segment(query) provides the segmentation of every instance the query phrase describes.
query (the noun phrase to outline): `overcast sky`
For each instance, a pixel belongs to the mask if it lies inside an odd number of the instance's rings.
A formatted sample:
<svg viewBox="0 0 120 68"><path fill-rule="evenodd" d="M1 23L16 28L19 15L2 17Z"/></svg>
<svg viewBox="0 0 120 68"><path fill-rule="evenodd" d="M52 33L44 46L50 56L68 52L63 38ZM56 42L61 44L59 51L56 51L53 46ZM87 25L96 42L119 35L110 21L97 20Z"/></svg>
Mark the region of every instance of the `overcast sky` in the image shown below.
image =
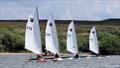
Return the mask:
<svg viewBox="0 0 120 68"><path fill-rule="evenodd" d="M0 17L1 21L3 19L27 19L29 15L33 13L35 6L38 6L39 12L39 18L42 19L48 19L50 14L50 12L52 12L54 16L55 19L60 20L68 20L66 19L71 20L69 19L78 20L100 20L110 18L119 18L120 20L120 0L0 0Z"/></svg>

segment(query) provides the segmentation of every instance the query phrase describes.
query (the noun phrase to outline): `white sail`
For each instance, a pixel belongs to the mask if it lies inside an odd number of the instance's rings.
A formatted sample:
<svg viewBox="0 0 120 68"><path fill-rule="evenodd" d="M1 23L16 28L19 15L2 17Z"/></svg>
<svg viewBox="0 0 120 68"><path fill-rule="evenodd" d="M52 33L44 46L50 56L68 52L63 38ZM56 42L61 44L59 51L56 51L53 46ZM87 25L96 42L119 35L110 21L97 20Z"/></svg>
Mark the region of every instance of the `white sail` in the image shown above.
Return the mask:
<svg viewBox="0 0 120 68"><path fill-rule="evenodd" d="M38 54L42 54L42 50L41 41L40 31L39 22L38 11L36 7L34 14L35 15L30 16L27 22L26 28L25 39L25 49L26 49L33 52L34 53Z"/></svg>
<svg viewBox="0 0 120 68"><path fill-rule="evenodd" d="M53 17L51 13L50 19L47 21L46 30L45 37L46 49L52 53L55 54L59 54L59 47L57 33L55 23Z"/></svg>
<svg viewBox="0 0 120 68"><path fill-rule="evenodd" d="M98 39L97 38L95 26L93 26L93 28L91 30L89 37L89 50L97 54L99 54L99 50Z"/></svg>
<svg viewBox="0 0 120 68"><path fill-rule="evenodd" d="M74 24L74 22L72 21L69 26L68 28L67 37L67 50L70 52L75 54L78 53L78 47L76 35Z"/></svg>

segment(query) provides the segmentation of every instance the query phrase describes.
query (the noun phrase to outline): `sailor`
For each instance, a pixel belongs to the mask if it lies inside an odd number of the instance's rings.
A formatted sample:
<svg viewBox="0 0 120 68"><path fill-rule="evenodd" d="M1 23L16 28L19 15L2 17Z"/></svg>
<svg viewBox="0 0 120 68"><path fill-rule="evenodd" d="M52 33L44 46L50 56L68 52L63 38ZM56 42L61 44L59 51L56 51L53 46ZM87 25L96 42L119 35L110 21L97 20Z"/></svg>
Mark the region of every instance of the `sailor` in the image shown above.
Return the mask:
<svg viewBox="0 0 120 68"><path fill-rule="evenodd" d="M57 61L57 58L59 58L59 55L56 53L54 56L54 57L53 61Z"/></svg>
<svg viewBox="0 0 120 68"><path fill-rule="evenodd" d="M43 54L37 54L37 62L46 62L42 55Z"/></svg>
<svg viewBox="0 0 120 68"><path fill-rule="evenodd" d="M74 58L79 58L79 55L77 54L75 54Z"/></svg>

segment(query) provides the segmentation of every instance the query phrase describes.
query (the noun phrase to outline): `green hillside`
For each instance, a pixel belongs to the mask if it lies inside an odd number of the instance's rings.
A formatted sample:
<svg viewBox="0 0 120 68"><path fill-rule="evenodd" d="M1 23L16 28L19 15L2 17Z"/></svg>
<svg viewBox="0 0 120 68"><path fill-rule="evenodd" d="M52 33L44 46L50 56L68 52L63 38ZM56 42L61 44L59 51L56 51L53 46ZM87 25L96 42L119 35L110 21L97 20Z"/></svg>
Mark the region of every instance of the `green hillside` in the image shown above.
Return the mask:
<svg viewBox="0 0 120 68"><path fill-rule="evenodd" d="M98 40L99 40L100 52L102 54L120 54L120 20L118 19L119 20L115 20L111 19L113 20L94 21L75 21L75 25L77 36L78 44L80 53L81 52L89 52L88 47L89 44L88 43L89 33L91 28L95 25L97 30ZM26 50L24 50L24 41L25 29L26 21L20 21L22 20L17 21L16 20L12 21L0 21L0 52L29 52ZM67 53L66 48L66 39L67 29L70 21L56 21L57 32L59 41L60 49L61 52L63 53ZM43 21L40 21L40 26L42 38L42 44L44 50L45 42L45 37L44 39L45 35L46 21L47 20Z"/></svg>

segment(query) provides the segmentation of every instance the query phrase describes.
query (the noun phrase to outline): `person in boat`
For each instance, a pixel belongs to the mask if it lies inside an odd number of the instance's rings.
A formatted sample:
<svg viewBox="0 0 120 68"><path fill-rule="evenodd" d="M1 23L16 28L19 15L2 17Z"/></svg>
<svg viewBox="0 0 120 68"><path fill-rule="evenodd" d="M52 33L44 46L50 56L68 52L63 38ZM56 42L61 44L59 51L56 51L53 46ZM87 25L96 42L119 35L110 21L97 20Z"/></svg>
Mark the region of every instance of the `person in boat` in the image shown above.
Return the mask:
<svg viewBox="0 0 120 68"><path fill-rule="evenodd" d="M45 48L44 47L45 51L45 56L53 56L53 54Z"/></svg>
<svg viewBox="0 0 120 68"><path fill-rule="evenodd" d="M59 58L59 55L56 53L54 56L54 57L53 61L57 61L57 58Z"/></svg>
<svg viewBox="0 0 120 68"><path fill-rule="evenodd" d="M72 58L79 58L78 52L76 55L75 53L75 56Z"/></svg>
<svg viewBox="0 0 120 68"><path fill-rule="evenodd" d="M45 62L45 60L42 55L43 54L37 54L37 62Z"/></svg>

